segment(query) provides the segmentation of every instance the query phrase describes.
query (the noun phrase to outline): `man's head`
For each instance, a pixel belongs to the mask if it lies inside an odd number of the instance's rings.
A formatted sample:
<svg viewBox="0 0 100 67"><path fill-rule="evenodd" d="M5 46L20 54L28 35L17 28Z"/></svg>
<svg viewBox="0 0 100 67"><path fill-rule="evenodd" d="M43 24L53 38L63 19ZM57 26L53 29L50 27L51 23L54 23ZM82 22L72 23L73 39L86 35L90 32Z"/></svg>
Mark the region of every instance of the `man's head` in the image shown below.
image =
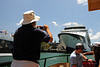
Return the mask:
<svg viewBox="0 0 100 67"><path fill-rule="evenodd" d="M82 43L77 43L76 46L76 50L78 54L83 52L84 47Z"/></svg>
<svg viewBox="0 0 100 67"><path fill-rule="evenodd" d="M40 20L40 17L35 15L34 11L32 10L28 11L27 11L23 13L23 18L18 25L22 24L23 25L31 24L32 23Z"/></svg>
<svg viewBox="0 0 100 67"><path fill-rule="evenodd" d="M84 49L84 47L82 43L77 43L76 46L76 50L79 49Z"/></svg>

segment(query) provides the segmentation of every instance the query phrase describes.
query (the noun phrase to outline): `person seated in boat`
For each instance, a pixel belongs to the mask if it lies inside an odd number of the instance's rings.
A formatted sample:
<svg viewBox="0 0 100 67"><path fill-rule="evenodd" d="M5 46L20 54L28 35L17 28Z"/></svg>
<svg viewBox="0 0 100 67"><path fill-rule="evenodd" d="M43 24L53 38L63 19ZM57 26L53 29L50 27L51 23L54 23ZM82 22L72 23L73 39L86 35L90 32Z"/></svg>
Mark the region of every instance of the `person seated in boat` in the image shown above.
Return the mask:
<svg viewBox="0 0 100 67"><path fill-rule="evenodd" d="M96 63L95 67L100 67L100 42L94 42L92 45L92 49L93 51L83 53L83 55L89 54L93 54L95 58Z"/></svg>
<svg viewBox="0 0 100 67"><path fill-rule="evenodd" d="M83 64L83 58L88 61L92 62L94 60L90 59L87 59L82 53L84 49L84 47L82 43L78 43L77 42L75 51L72 52L70 56L70 67L82 67L83 66L82 62Z"/></svg>
<svg viewBox="0 0 100 67"><path fill-rule="evenodd" d="M32 9L31 11L27 11L24 13L23 14L24 19L21 20L19 24L22 24L22 26L17 29L13 37L14 37L14 41L13 46L14 46L13 51L13 59L14 59L11 65L11 67L39 67L39 63L38 61L40 58L40 50L41 42L46 42L47 44L50 40L50 43L53 39L52 34L49 29L49 26L48 25L44 25L45 29L43 29L47 32L43 32L43 30L37 28L36 23L38 20L39 22L40 17L35 15L34 11Z"/></svg>

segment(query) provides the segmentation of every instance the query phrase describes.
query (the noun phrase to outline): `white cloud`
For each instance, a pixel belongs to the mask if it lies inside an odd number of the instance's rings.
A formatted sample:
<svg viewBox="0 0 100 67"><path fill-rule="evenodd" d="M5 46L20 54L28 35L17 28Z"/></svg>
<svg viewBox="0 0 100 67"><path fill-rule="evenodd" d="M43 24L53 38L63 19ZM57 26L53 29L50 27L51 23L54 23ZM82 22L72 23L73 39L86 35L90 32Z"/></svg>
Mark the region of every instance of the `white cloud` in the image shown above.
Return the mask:
<svg viewBox="0 0 100 67"><path fill-rule="evenodd" d="M79 4L86 5L88 4L87 1L87 0L77 0L78 5Z"/></svg>
<svg viewBox="0 0 100 67"><path fill-rule="evenodd" d="M55 25L53 26L58 26L58 25L55 21L51 22Z"/></svg>
<svg viewBox="0 0 100 67"><path fill-rule="evenodd" d="M76 22L69 22L67 23L61 24L65 26L72 25L81 25Z"/></svg>
<svg viewBox="0 0 100 67"><path fill-rule="evenodd" d="M100 37L100 32L98 32L93 36L89 38L93 39L99 39Z"/></svg>
<svg viewBox="0 0 100 67"><path fill-rule="evenodd" d="M100 37L100 32L98 32L94 35L93 36L92 29L89 29L89 33L90 39L94 40L95 39L99 39Z"/></svg>
<svg viewBox="0 0 100 67"><path fill-rule="evenodd" d="M89 32L92 32L92 29L89 29Z"/></svg>

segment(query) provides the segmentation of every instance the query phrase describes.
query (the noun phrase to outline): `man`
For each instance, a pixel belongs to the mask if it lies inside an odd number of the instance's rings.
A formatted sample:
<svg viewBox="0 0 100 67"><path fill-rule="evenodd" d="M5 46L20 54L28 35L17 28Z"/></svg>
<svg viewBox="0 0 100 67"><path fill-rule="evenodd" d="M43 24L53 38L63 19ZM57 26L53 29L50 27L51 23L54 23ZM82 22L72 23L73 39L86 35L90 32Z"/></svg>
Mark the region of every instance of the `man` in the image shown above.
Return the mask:
<svg viewBox="0 0 100 67"><path fill-rule="evenodd" d="M82 62L83 64L83 58L88 61L92 62L93 60L92 59L88 59L83 55L82 54L84 47L82 43L77 43L76 46L76 50L71 53L70 58L70 67L82 67L83 66Z"/></svg>
<svg viewBox="0 0 100 67"><path fill-rule="evenodd" d="M94 42L93 45L93 49L95 57L96 63L95 67L100 67L100 42Z"/></svg>
<svg viewBox="0 0 100 67"><path fill-rule="evenodd" d="M27 11L23 13L23 15L24 19L21 20L19 24L22 24L22 26L17 29L14 35L14 42L13 47L14 45L13 54L13 59L14 59L11 65L11 67L39 67L39 63L38 61L40 57L40 50L41 42L46 42L46 43L53 40L53 38L48 26L49 25L44 25L45 29L44 30L48 33L44 33L43 30L37 28L36 25L36 21L39 21L40 17L35 15L34 11L32 9L31 11Z"/></svg>

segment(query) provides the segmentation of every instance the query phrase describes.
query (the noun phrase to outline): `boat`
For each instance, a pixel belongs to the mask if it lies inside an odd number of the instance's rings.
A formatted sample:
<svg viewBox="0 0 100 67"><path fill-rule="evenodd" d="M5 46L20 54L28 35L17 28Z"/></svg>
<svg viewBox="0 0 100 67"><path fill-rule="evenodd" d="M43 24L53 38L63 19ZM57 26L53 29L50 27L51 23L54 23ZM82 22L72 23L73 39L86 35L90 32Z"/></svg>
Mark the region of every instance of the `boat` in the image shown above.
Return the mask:
<svg viewBox="0 0 100 67"><path fill-rule="evenodd" d="M84 25L74 25L70 26L66 26L64 29L64 30L61 31L58 35L60 42L64 44L66 46L66 50L70 51L69 50L72 52L74 50L77 43L83 43L84 45L85 50L83 51L91 51L91 44L90 39L88 33L88 31Z"/></svg>
<svg viewBox="0 0 100 67"><path fill-rule="evenodd" d="M0 29L0 67L6 67L6 66L10 67L10 64L12 60L12 54L13 42L13 38L9 32L5 30Z"/></svg>
<svg viewBox="0 0 100 67"><path fill-rule="evenodd" d="M69 33L65 31L69 31L68 30L68 27L67 30L66 29L60 33L58 34L59 38L60 43L59 41L59 43L53 42L55 43L43 43L41 44L40 59L38 60L40 65L40 67L70 67L70 61L69 57L70 59L70 53L72 52L68 51L68 47L69 49L72 48L74 49L76 47L72 47L74 46L76 42L73 41L74 42L72 46L67 44L69 43L71 44L72 40L71 41L71 42L66 43L68 42L65 41L69 39L69 38L66 37L70 37L70 39L71 39L75 38L75 36L77 36L76 39L81 38L83 38L83 41L80 40L77 42L82 42L82 43L84 42L84 43L86 46L90 44L86 44L91 42L85 42L86 41L84 40L89 40L88 37L85 39L85 36L84 38L85 34L87 34L88 34L86 29L83 27L83 30L79 28L78 30L76 29L74 29L78 31L80 32L77 34L74 33L73 35L70 31ZM6 41L4 42L3 42L5 46L4 49L0 48L1 52L0 53L0 67L10 67L11 63L13 59L12 55L13 41L13 37L12 37L8 34L6 34L0 33L0 42L2 41ZM89 59L94 59L92 55L87 55L86 57L91 58ZM84 35L84 36L82 36L78 34L82 31ZM91 49L89 49L88 49L86 48L87 51ZM7 43L10 45L5 44ZM73 28L73 27L71 27L69 28ZM74 28L78 28L76 27L74 27ZM84 29L84 33L83 31ZM86 35L87 37L88 35ZM0 44L1 46L1 42ZM89 46L87 47L89 48ZM70 35L72 36L69 36Z"/></svg>
<svg viewBox="0 0 100 67"><path fill-rule="evenodd" d="M0 53L8 53L12 51L13 45L12 47L13 43L13 38L10 33L9 33L5 30L0 30Z"/></svg>

